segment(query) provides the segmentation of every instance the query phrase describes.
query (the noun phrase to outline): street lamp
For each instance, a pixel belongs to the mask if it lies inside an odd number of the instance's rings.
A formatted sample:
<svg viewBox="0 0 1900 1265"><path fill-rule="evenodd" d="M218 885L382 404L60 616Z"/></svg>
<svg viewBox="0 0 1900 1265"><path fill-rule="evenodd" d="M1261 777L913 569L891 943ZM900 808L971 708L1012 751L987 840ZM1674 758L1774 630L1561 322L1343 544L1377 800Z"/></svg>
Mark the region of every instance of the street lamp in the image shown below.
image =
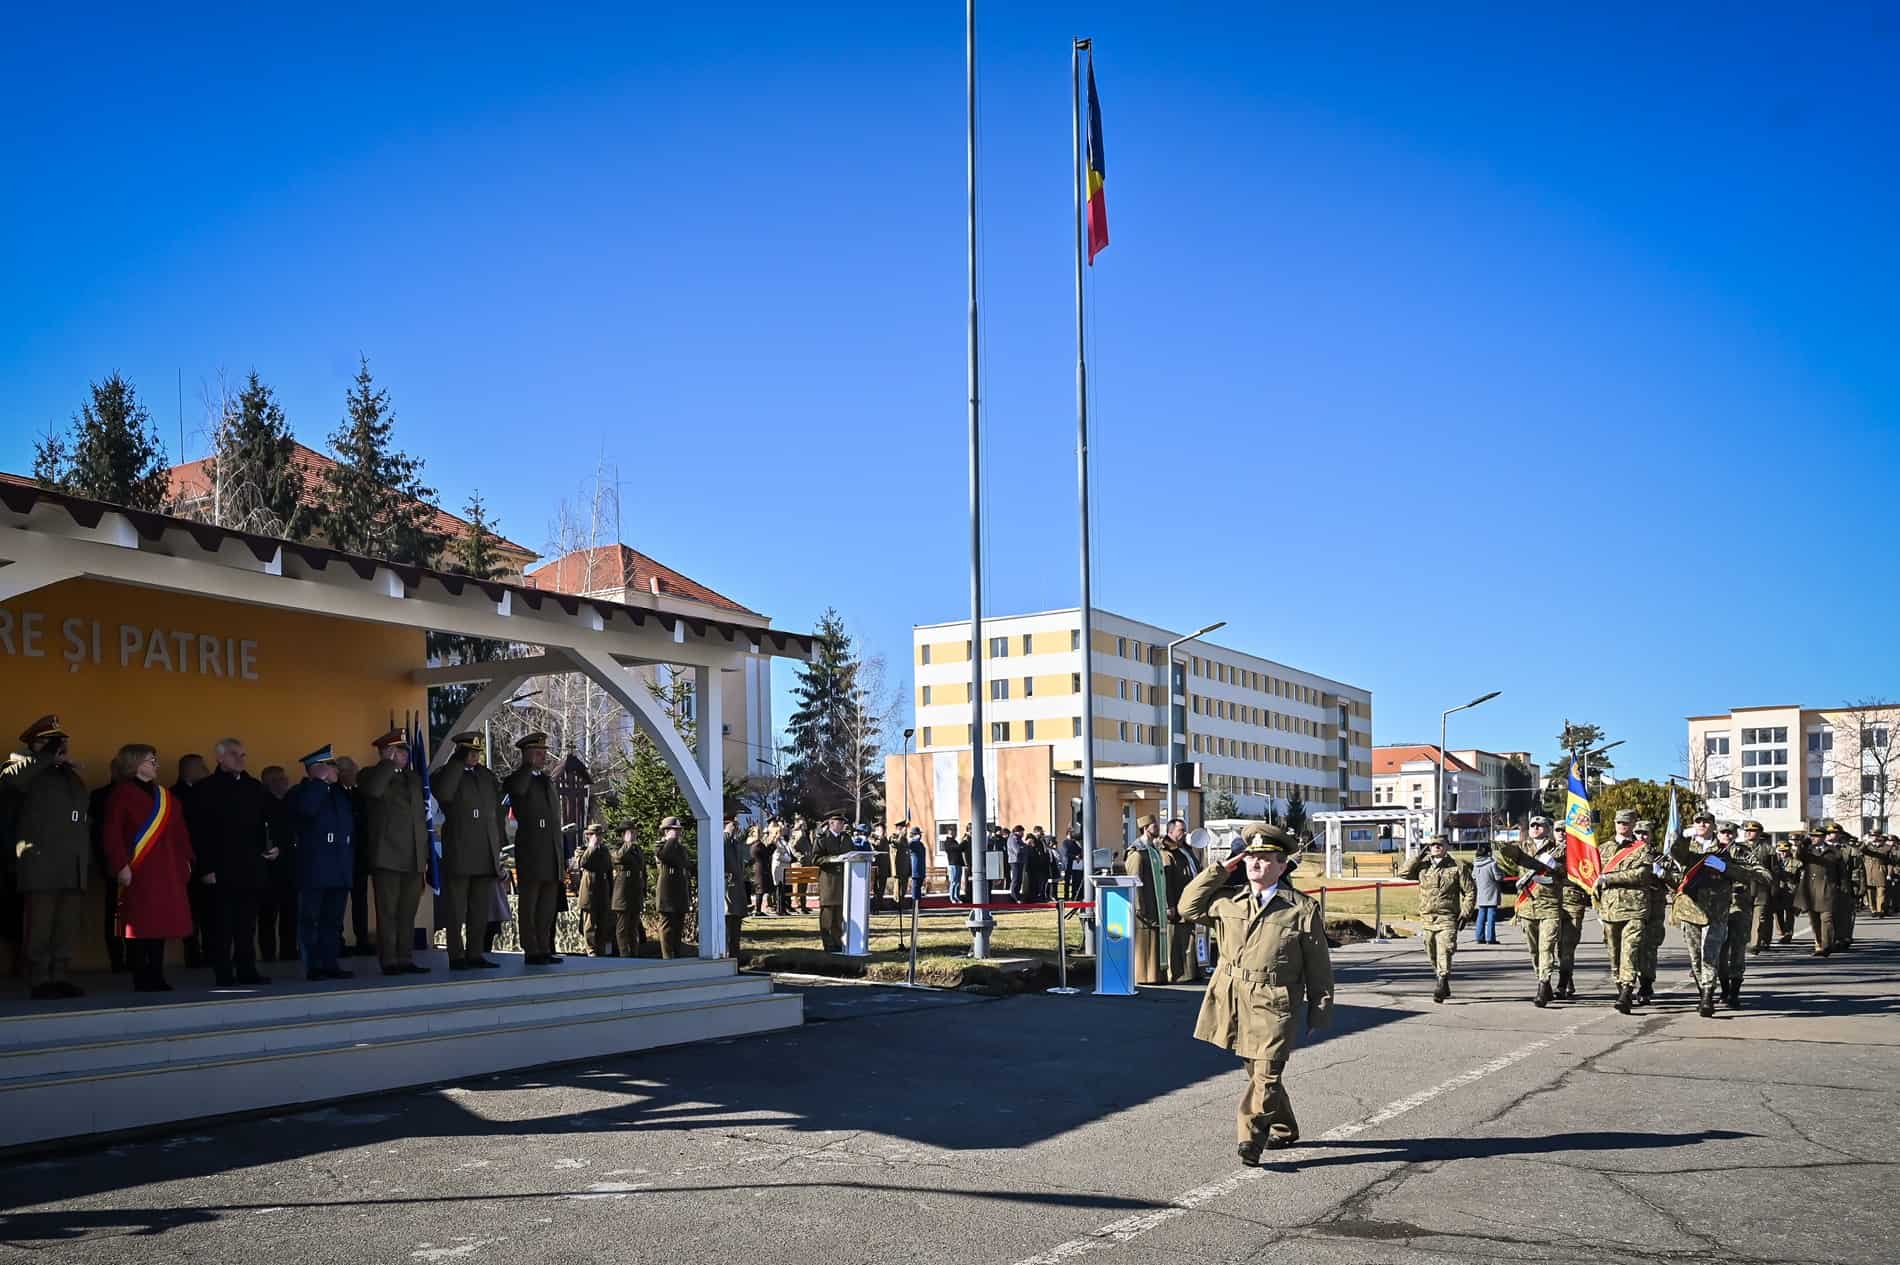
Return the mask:
<svg viewBox="0 0 1900 1265"><path fill-rule="evenodd" d="M908 828L910 821L910 806L908 797L909 745L915 733L915 728L905 728L903 732L904 745L903 750L904 779L903 802L903 816Z"/></svg>
<svg viewBox="0 0 1900 1265"><path fill-rule="evenodd" d="M1465 704L1448 709L1441 713L1441 739L1438 752L1435 792L1435 835L1443 832L1444 808L1444 784L1448 716L1452 713L1473 708L1500 695L1502 691L1491 691Z"/></svg>
<svg viewBox="0 0 1900 1265"><path fill-rule="evenodd" d="M1626 740L1618 740L1595 749L1582 753L1580 760L1582 778L1586 792L1588 791L1589 761L1592 757L1600 755L1616 747L1623 745Z"/></svg>
<svg viewBox="0 0 1900 1265"><path fill-rule="evenodd" d="M1173 710L1174 704L1173 671L1176 647L1224 627L1227 621L1221 620L1205 626L1192 633L1167 643L1164 671L1164 697L1167 737L1164 760L1166 789L1164 802L1165 810L1164 821L1172 821L1174 814L1174 780L1175 776L1174 743L1175 730Z"/></svg>

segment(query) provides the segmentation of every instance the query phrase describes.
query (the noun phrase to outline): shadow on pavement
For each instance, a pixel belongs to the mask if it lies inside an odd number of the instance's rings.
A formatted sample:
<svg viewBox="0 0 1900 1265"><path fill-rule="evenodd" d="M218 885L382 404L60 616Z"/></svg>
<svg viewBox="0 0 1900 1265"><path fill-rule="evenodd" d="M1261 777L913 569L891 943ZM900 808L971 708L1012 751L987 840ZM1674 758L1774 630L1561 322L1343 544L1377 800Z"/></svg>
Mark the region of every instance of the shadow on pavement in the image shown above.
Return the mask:
<svg viewBox="0 0 1900 1265"><path fill-rule="evenodd" d="M1346 1151L1350 1154L1327 1154L1262 1165L1280 1171L1301 1171L1364 1163L1419 1163L1545 1155L1569 1152L1643 1151L1696 1146L1707 1142L1764 1136L1732 1130L1701 1130L1684 1133L1645 1133L1602 1131L1584 1131L1535 1136L1474 1137L1318 1142L1308 1145L1323 1152Z"/></svg>

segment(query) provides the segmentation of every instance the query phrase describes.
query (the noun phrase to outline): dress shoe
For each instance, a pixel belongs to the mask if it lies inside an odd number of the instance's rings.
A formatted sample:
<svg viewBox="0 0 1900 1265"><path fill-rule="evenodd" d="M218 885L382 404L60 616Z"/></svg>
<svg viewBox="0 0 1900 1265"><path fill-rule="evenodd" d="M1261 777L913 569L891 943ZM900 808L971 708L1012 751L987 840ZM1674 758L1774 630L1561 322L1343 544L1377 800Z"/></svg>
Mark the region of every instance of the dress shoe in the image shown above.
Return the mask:
<svg viewBox="0 0 1900 1265"><path fill-rule="evenodd" d="M556 964L563 961L563 956L556 954L547 954L543 956L543 964Z"/></svg>
<svg viewBox="0 0 1900 1265"><path fill-rule="evenodd" d="M1262 1148L1260 1142L1249 1140L1238 1144L1237 1153L1240 1160L1245 1166L1256 1167L1260 1164Z"/></svg>
<svg viewBox="0 0 1900 1265"><path fill-rule="evenodd" d="M237 976L237 982L242 985L249 986L263 985L270 983L270 978L255 972Z"/></svg>
<svg viewBox="0 0 1900 1265"><path fill-rule="evenodd" d="M1264 1144L1266 1150L1282 1150L1295 1146L1299 1141L1299 1135L1295 1133L1283 1135L1269 1135Z"/></svg>
<svg viewBox="0 0 1900 1265"><path fill-rule="evenodd" d="M466 960L465 966L471 969L500 969L501 964L483 957L477 957Z"/></svg>
<svg viewBox="0 0 1900 1265"><path fill-rule="evenodd" d="M1533 1004L1539 1008L1547 1007L1554 995L1550 980L1540 980Z"/></svg>

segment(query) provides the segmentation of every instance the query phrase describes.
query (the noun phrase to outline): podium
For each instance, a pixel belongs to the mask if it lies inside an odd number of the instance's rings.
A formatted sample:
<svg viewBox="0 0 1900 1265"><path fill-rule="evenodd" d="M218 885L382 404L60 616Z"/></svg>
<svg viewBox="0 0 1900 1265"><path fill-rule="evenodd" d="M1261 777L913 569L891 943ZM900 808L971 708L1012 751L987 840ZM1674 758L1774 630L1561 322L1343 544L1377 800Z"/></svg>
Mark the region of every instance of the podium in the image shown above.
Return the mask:
<svg viewBox="0 0 1900 1265"><path fill-rule="evenodd" d="M878 855L874 850L855 850L825 859L841 864L843 871L843 956L869 956L868 940L873 864Z"/></svg>
<svg viewBox="0 0 1900 1265"><path fill-rule="evenodd" d="M1142 885L1138 876L1114 873L1098 873L1095 877L1097 939L1095 995L1130 996L1136 992L1135 980L1134 939L1135 934L1134 891Z"/></svg>

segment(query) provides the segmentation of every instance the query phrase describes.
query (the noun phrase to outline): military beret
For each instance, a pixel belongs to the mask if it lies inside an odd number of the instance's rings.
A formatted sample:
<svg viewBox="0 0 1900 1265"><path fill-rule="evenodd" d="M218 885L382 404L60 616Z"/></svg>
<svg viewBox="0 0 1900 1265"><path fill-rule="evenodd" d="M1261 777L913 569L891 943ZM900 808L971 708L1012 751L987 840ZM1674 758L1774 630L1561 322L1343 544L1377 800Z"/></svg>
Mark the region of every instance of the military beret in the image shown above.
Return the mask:
<svg viewBox="0 0 1900 1265"><path fill-rule="evenodd" d="M19 740L23 744L30 745L51 737L70 737L67 731L63 729L56 715L49 714L41 717L26 728L21 734Z"/></svg>
<svg viewBox="0 0 1900 1265"><path fill-rule="evenodd" d="M396 745L405 745L406 737L400 729L393 728L370 743L374 749L380 749Z"/></svg>
<svg viewBox="0 0 1900 1265"><path fill-rule="evenodd" d="M660 830L673 829L683 829L683 823L681 818L677 816L668 816L661 821L660 826Z"/></svg>
<svg viewBox="0 0 1900 1265"><path fill-rule="evenodd" d="M547 750L549 745L549 737L546 733L537 731L526 735L517 741L515 745L518 750L525 751L536 749Z"/></svg>
<svg viewBox="0 0 1900 1265"><path fill-rule="evenodd" d="M1535 826L1541 824L1547 826L1551 825L1551 818L1542 814L1532 815L1529 821L1529 825Z"/></svg>
<svg viewBox="0 0 1900 1265"><path fill-rule="evenodd" d="M1618 811L1615 815L1615 822L1619 824L1626 823L1633 823L1638 817L1634 809L1624 809Z"/></svg>

